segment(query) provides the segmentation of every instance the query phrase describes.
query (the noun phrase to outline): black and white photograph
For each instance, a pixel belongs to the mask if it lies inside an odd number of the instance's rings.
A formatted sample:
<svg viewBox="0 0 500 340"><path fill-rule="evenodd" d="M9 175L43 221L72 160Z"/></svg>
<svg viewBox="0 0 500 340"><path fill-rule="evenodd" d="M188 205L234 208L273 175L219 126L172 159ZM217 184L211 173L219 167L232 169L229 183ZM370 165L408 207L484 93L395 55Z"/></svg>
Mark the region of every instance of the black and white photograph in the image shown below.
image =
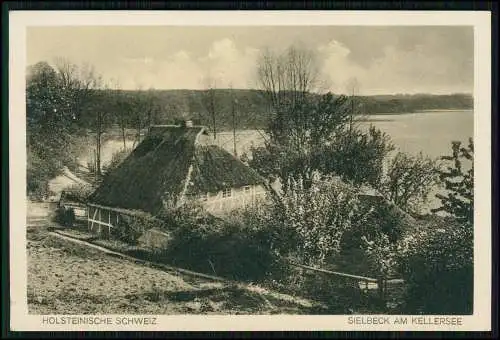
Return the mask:
<svg viewBox="0 0 500 340"><path fill-rule="evenodd" d="M304 22L290 20L274 25L264 18L261 24L223 12L220 22L198 23L186 13L185 24L172 13L163 21L156 16L134 25L134 14L106 22L106 14L95 13L87 24L80 14L50 21L37 25L25 20L19 57L11 60L19 71L11 86L21 104L10 104L10 115L23 122L11 129L10 158L21 167L10 175L19 179L11 206L20 210L19 225L10 224L21 241L11 252L11 266L20 262L20 286L11 278L27 316L37 318L35 329L102 327L137 329L197 328L194 321L160 321L169 316L231 317L315 317L334 329L417 329L460 330L471 317L489 327L491 232L489 211L490 125L488 55L478 52L478 47L489 48L490 38L480 44L477 23L490 17L466 12L439 23L431 14L428 23L403 19L391 24L390 17L353 15L352 20L318 20L306 13Z"/></svg>

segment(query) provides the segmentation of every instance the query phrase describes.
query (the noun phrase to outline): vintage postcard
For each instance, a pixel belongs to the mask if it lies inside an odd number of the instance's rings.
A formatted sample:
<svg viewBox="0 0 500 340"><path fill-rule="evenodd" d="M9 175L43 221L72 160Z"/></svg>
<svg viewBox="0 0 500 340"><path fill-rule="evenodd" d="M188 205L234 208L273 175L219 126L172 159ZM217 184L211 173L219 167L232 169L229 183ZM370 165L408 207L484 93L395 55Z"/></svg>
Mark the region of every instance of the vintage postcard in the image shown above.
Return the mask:
<svg viewBox="0 0 500 340"><path fill-rule="evenodd" d="M12 11L9 16L10 256L11 330L16 331L223 331L227 330L350 331L489 331L491 326L490 81L490 12L277 11L273 12L79 11Z"/></svg>

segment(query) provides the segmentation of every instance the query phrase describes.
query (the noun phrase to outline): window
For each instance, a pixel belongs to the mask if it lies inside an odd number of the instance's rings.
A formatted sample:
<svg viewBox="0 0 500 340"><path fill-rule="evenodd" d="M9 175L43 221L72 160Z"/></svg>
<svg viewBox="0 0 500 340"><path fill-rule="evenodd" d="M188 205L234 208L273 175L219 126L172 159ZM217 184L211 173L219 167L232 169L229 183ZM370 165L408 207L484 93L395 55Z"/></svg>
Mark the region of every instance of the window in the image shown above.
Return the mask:
<svg viewBox="0 0 500 340"><path fill-rule="evenodd" d="M223 198L230 197L231 197L232 191L232 189L231 188L227 188L223 190L222 195Z"/></svg>
<svg viewBox="0 0 500 340"><path fill-rule="evenodd" d="M244 186L243 189L244 193L250 193L251 189L251 187L249 186Z"/></svg>

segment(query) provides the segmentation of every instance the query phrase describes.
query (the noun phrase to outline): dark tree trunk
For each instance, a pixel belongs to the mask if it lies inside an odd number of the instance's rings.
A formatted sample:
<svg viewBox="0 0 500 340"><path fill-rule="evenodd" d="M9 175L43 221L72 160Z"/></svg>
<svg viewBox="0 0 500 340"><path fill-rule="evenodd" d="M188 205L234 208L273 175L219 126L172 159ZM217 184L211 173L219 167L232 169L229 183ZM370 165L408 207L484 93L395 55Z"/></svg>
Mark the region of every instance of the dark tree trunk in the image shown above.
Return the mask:
<svg viewBox="0 0 500 340"><path fill-rule="evenodd" d="M98 179L101 174L101 145L102 125L102 114L98 112L97 121L97 133L96 154L96 178Z"/></svg>

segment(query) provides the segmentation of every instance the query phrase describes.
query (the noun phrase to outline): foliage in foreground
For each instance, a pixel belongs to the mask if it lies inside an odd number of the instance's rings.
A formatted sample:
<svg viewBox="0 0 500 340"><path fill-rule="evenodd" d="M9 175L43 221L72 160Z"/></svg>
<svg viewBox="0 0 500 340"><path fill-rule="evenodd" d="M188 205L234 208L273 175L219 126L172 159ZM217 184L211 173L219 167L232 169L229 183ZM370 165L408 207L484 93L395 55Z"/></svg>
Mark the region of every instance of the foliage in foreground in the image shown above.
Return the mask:
<svg viewBox="0 0 500 340"><path fill-rule="evenodd" d="M296 180L288 180L287 189L281 198L280 204L276 204L273 218L279 222L281 230L289 230L286 234L290 235L286 243L286 247L281 246L283 255L293 255L306 264L322 265L328 259L338 254L342 247L341 242L345 233L367 222L372 211L360 202L356 188L341 181L337 178L329 176L322 176L316 172L309 187L305 186L302 179Z"/></svg>
<svg viewBox="0 0 500 340"><path fill-rule="evenodd" d="M383 277L395 273L405 279L406 291L403 309L403 313L442 314L471 314L473 310L473 284L474 274L473 251L473 197L472 168L464 174L461 167L461 157L473 162L473 148L471 140L468 149L460 148L460 143L456 142L452 144L453 156L442 158L454 161L453 165L440 174L449 192L448 196L440 195L443 206L435 211L443 211L448 213L448 217L433 216L421 221L421 225L406 231L403 238L397 242L390 242L386 236L382 235L366 240L365 251L372 264Z"/></svg>
<svg viewBox="0 0 500 340"><path fill-rule="evenodd" d="M473 307L473 228L465 224L453 223L448 222L434 225L426 229L419 230L405 238L401 243L398 250L398 258L399 270L406 282L407 286L406 304L405 308L407 312L433 314L471 314Z"/></svg>
<svg viewBox="0 0 500 340"><path fill-rule="evenodd" d="M474 203L474 152L473 139L469 137L469 143L467 147L462 147L460 142L456 141L452 142L452 155L442 157L442 159L453 163L447 169L440 172L440 178L444 183L445 188L447 191L447 195L435 195L441 200L442 206L432 211L435 212L444 212L454 217L461 222L473 225ZM468 165L468 170L463 168Z"/></svg>

